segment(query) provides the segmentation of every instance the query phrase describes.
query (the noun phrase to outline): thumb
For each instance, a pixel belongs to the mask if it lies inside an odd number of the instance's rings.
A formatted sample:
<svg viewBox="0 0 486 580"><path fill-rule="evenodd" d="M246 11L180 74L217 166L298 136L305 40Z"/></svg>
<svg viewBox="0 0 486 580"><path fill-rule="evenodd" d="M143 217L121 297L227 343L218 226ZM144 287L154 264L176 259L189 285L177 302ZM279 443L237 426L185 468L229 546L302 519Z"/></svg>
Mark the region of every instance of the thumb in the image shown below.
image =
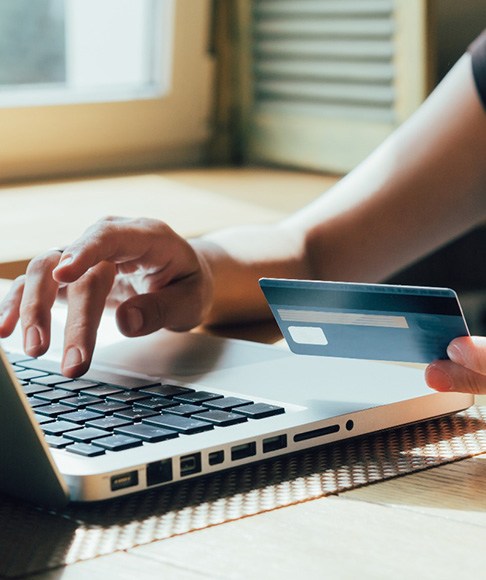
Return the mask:
<svg viewBox="0 0 486 580"><path fill-rule="evenodd" d="M477 394L486 394L486 337L479 337L462 337L454 339L450 344L447 350L450 360L442 360L433 362L427 367L425 376L429 387L441 392L459 392Z"/></svg>
<svg viewBox="0 0 486 580"><path fill-rule="evenodd" d="M448 346L447 353L451 361L457 364L465 367L480 374L486 375L486 337L473 336L455 338Z"/></svg>
<svg viewBox="0 0 486 580"><path fill-rule="evenodd" d="M133 337L146 335L163 328L179 331L190 330L201 323L209 301L205 293L199 277L191 277L173 283L156 292L133 296L119 306L116 313L117 323L121 332L127 336Z"/></svg>

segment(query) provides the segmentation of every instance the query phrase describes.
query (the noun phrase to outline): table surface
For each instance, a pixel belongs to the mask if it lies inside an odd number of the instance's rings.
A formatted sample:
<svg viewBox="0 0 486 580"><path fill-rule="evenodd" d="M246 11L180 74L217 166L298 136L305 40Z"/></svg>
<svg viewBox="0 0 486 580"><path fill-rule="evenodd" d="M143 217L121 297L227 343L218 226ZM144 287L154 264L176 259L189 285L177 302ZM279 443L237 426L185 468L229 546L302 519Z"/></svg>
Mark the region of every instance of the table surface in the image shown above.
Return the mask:
<svg viewBox="0 0 486 580"><path fill-rule="evenodd" d="M486 578L486 453L475 457L349 491L334 496L305 502L83 562L31 577L38 579L80 580L88 577L92 580L111 578L140 580L157 577L193 580L207 578L324 578L455 578L459 577ZM180 188L199 186L207 174L180 173ZM217 216L235 216L244 206L228 203ZM271 219L277 215L269 206L268 213L264 215L253 205L253 211L260 219ZM217 199L206 198L203 205L207 213ZM13 199L14 189L9 187L4 199ZM251 213L249 204L245 209L244 219ZM213 219L209 225L219 227L218 220ZM319 183L312 181L314 196ZM15 259L25 259L24 253L19 252ZM32 197L34 192L30 190L22 193ZM124 185L143 185L140 181ZM41 237L45 244L52 242ZM478 402L486 403L484 396ZM145 184L155 187L152 181Z"/></svg>

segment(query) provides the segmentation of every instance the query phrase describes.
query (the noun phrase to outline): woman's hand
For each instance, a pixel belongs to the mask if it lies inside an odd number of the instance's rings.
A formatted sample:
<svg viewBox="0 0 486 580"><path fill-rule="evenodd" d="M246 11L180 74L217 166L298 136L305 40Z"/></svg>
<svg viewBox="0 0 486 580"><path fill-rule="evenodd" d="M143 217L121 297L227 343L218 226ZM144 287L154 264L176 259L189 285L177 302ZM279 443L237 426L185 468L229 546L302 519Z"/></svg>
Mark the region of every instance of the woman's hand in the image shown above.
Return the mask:
<svg viewBox="0 0 486 580"><path fill-rule="evenodd" d="M187 330L201 323L212 302L212 279L206 261L182 238L163 222L147 219L131 219L108 217L94 224L82 236L63 251L52 250L31 260L25 275L17 279L0 305L0 337L8 337L21 320L25 352L31 356L40 356L46 352L50 343L51 309L58 295L67 299L68 308L62 368L65 375L74 377L86 372L90 364L101 316L106 305L116 307L116 319L120 331L127 336L142 336L163 328L174 330Z"/></svg>
<svg viewBox="0 0 486 580"><path fill-rule="evenodd" d="M459 392L477 394L486 394L486 337L473 336L456 338L449 345L447 351L450 360L435 361L426 368L426 381L431 388L441 392Z"/></svg>

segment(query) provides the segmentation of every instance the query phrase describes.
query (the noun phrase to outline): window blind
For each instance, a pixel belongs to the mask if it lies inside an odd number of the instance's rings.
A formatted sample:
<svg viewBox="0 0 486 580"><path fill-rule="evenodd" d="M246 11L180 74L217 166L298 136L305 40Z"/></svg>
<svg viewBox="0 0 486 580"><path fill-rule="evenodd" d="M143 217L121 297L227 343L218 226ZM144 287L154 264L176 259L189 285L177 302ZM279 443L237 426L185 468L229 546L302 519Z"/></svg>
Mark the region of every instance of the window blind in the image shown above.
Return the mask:
<svg viewBox="0 0 486 580"><path fill-rule="evenodd" d="M254 0L251 17L252 83L252 101L249 114L248 149L251 159L343 173L352 168L376 147L425 97L428 87L427 52L428 1L422 0Z"/></svg>

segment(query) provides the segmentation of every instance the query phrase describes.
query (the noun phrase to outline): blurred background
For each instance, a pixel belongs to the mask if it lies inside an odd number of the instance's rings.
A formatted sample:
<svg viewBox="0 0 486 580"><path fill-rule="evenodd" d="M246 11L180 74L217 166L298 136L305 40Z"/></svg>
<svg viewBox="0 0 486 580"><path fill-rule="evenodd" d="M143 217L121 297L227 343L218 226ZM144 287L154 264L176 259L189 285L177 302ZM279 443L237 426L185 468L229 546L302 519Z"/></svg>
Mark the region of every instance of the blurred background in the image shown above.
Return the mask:
<svg viewBox="0 0 486 580"><path fill-rule="evenodd" d="M486 25L484 0L215 0L1 0L0 9L0 183L10 192L13 184L170 170L258 168L257 176L278 168L296 176L325 176L335 180L353 168L415 110ZM393 277L392 282L455 287L462 296L473 332L486 332L484 252L486 248L486 229L479 228Z"/></svg>

